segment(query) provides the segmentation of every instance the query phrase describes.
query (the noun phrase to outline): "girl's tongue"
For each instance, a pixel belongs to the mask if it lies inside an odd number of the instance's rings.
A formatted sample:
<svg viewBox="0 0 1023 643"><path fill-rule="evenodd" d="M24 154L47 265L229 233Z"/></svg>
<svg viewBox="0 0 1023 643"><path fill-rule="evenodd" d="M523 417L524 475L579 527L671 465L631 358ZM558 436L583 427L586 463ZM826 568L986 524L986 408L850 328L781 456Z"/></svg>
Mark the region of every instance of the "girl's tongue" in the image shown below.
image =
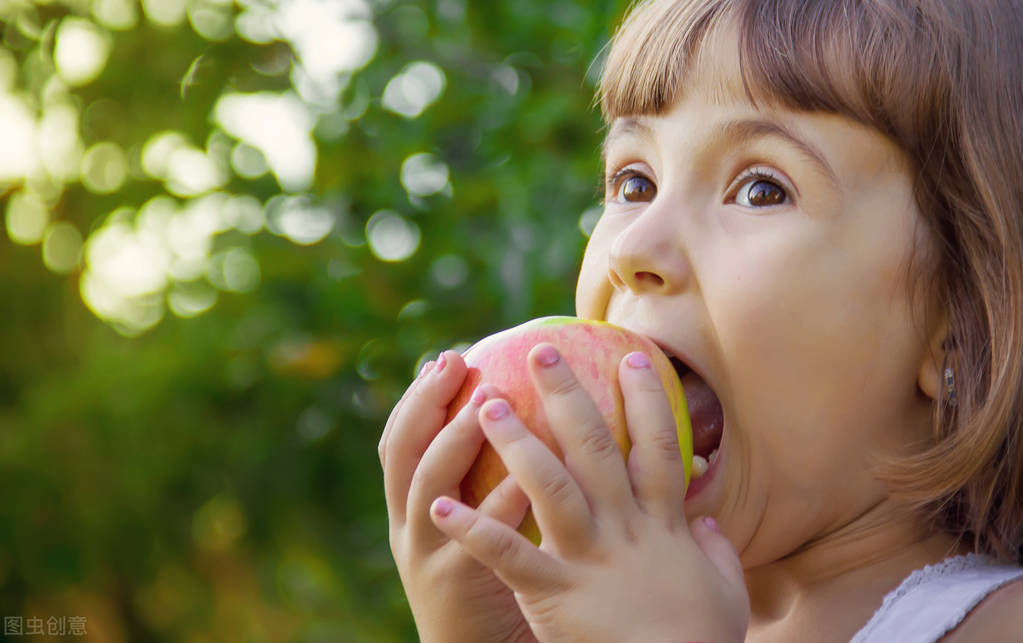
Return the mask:
<svg viewBox="0 0 1023 643"><path fill-rule="evenodd" d="M719 399L705 381L694 372L690 371L684 375L681 380L691 420L693 440L693 454L706 458L720 445L723 427L723 414Z"/></svg>

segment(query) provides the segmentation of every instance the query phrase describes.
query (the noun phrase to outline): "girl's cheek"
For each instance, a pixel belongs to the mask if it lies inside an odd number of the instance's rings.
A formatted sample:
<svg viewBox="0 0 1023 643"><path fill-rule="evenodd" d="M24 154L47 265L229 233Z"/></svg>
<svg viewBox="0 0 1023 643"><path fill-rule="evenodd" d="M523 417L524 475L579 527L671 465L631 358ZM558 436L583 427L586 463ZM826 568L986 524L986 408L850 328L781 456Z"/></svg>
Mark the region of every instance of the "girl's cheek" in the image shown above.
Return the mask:
<svg viewBox="0 0 1023 643"><path fill-rule="evenodd" d="M600 271L597 267L601 262L591 256L586 256L578 277L576 288L576 311L578 316L585 318L598 318L602 316L605 305L600 303L601 281L607 279L601 273L606 274L606 270Z"/></svg>
<svg viewBox="0 0 1023 643"><path fill-rule="evenodd" d="M578 316L586 318L602 318L612 289L608 277L610 249L614 234L609 234L608 226L599 221L586 247L576 286L576 311Z"/></svg>

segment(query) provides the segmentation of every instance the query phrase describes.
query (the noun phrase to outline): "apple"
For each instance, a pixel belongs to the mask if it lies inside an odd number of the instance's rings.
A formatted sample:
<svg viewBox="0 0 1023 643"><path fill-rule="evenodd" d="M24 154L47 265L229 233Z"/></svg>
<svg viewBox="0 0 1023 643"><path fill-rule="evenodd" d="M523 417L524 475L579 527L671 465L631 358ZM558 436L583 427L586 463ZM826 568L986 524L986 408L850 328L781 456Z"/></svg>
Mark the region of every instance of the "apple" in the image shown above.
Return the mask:
<svg viewBox="0 0 1023 643"><path fill-rule="evenodd" d="M634 351L645 352L660 377L674 416L680 449L685 469L685 484L688 485L692 464L692 438L689 414L679 377L669 359L653 341L646 337L609 323L564 316L535 319L485 338L470 347L463 355L469 370L462 387L448 408L448 421L468 402L476 386L482 382L496 386L521 420L563 461L563 456L551 431L538 394L528 371L526 357L532 348L541 343L554 344L602 414L625 458L631 445L627 429L623 399L618 379L618 367L624 356ZM506 476L507 471L498 454L489 443L484 443L480 453L460 486L462 501L475 508ZM540 543L540 532L530 511L518 529L535 543Z"/></svg>

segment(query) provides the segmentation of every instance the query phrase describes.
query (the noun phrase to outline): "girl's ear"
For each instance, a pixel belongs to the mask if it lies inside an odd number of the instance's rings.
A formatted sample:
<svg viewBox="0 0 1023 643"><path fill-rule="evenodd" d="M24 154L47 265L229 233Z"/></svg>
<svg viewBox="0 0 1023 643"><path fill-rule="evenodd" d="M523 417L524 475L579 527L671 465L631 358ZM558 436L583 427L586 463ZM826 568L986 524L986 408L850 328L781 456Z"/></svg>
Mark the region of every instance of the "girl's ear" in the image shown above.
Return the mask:
<svg viewBox="0 0 1023 643"><path fill-rule="evenodd" d="M947 330L947 323L943 320L935 326L929 342L923 355L923 359L918 372L918 387L924 394L933 400L938 401L942 395L943 373L947 351L951 348Z"/></svg>

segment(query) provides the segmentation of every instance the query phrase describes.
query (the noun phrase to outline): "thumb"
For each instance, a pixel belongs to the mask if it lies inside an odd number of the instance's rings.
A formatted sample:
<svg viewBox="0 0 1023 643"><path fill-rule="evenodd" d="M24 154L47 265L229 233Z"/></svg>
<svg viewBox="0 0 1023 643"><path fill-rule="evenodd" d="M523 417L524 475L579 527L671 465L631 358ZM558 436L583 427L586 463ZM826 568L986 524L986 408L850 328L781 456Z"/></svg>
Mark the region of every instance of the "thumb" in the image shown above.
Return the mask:
<svg viewBox="0 0 1023 643"><path fill-rule="evenodd" d="M716 521L708 515L694 520L690 524L690 531L695 541L701 550L711 561L724 578L734 585L745 586L745 581L742 566L737 553L731 542L721 534L720 529Z"/></svg>

